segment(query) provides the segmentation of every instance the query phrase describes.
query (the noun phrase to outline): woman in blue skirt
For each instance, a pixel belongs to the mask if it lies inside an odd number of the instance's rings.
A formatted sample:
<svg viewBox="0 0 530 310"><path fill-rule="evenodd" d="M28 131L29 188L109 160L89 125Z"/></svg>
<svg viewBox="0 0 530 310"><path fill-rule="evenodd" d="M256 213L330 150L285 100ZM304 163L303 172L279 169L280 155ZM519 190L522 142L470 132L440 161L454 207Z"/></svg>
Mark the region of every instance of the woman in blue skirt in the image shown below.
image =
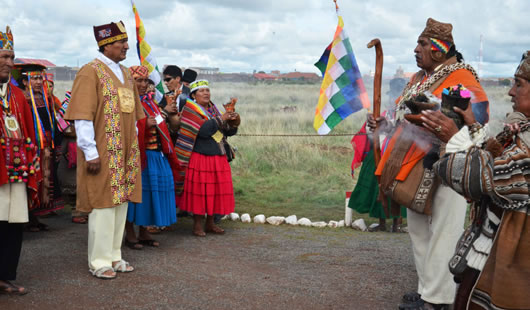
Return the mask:
<svg viewBox="0 0 530 310"><path fill-rule="evenodd" d="M140 95L146 118L137 122L138 134L138 142L141 154L142 166L142 203L129 203L126 226L125 244L132 249L142 249L144 245L158 247L159 243L151 237L146 226L169 226L177 221L176 212L175 187L173 171L178 171L178 165L177 161L167 126L151 94L147 93L148 81L148 69L143 66L133 66L128 69L134 79ZM139 234L137 238L134 228L134 224L139 226Z"/></svg>

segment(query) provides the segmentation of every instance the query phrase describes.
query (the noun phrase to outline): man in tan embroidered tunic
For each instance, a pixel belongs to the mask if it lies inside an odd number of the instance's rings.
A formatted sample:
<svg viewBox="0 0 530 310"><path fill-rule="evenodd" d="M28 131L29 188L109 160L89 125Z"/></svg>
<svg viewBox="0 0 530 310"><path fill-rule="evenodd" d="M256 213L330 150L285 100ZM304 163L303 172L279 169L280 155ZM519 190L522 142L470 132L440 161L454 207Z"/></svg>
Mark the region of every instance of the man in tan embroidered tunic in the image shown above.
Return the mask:
<svg viewBox="0 0 530 310"><path fill-rule="evenodd" d="M98 278L115 278L117 272L129 272L135 269L121 258L121 249L128 202L141 203L141 186L140 157L135 124L137 120L145 117L139 98L138 92L126 67L119 65L120 61L124 60L128 49L127 36L123 22L94 26L94 32L100 53L97 58L81 68L73 84L71 100L65 116L67 120L75 120L78 147L77 186L77 207L80 211L89 212L88 260L91 273Z"/></svg>

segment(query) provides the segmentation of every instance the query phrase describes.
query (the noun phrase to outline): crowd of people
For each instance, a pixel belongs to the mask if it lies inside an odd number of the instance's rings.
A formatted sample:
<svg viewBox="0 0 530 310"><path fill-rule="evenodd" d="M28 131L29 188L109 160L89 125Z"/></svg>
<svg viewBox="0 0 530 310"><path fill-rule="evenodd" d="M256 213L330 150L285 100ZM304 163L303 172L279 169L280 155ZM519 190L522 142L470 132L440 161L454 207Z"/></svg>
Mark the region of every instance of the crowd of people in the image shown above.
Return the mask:
<svg viewBox="0 0 530 310"><path fill-rule="evenodd" d="M96 59L82 67L76 76L67 108L53 94L53 79L47 77L43 67L35 65L21 66L18 87L11 79L14 57L13 36L9 27L0 36L0 93L2 100L0 170L0 291L11 294L25 294L28 290L14 283L22 241L23 224L29 222L32 230L48 229L36 217L62 208L60 185L57 179L57 157L63 152L65 132L75 130L76 152L75 164L77 176L76 211L88 215L88 264L91 275L103 279L113 279L120 273L132 272L135 268L122 258L121 248L125 232L125 244L133 249L161 245L151 235L153 227L169 226L177 221L177 208L194 216L192 234L199 237L226 232L216 224L215 216L233 212L235 203L230 164L231 150L225 138L237 134L240 116L231 110L222 113L211 100L208 80L198 80L195 72L168 65L163 72L163 79L169 91L161 102L156 102L148 68L141 66L121 66L129 47L124 25L120 22L93 27L99 53ZM377 118L369 113L365 131L373 135L375 129L384 135L380 162L371 161L370 139L364 141L359 162L364 159L360 182L349 205L380 219L380 229L385 230L385 218L394 218L393 230L397 232L400 216L406 217L418 279L418 289L404 295L398 309L481 309L530 309L526 291L530 284L529 164L530 160L530 50L525 53L515 73L515 82L509 93L514 103L513 112L507 115L504 130L494 138L488 138L489 101L473 68L465 63L454 42L451 25L429 18L414 50L418 71L406 85L386 115ZM464 230L468 201L471 205L471 225Z"/></svg>
<svg viewBox="0 0 530 310"><path fill-rule="evenodd" d="M204 238L207 233L224 234L224 230L213 221L214 215L225 215L234 211L234 196L226 137L237 133L240 117L233 110L222 113L210 99L209 81L197 79L197 73L189 68L183 72L178 66L167 66L162 74L168 90L160 104L154 98L154 84L149 78L149 68L140 65L127 68L119 64L126 58L129 45L124 25L121 21L94 27L94 34L99 50L98 57L80 69L64 103L53 95L53 77L40 64L14 65L14 41L10 27L0 34L0 56L2 112L1 124L0 191L0 292L12 294L25 294L28 290L14 283L21 249L24 226L31 231L49 230L48 226L40 222L37 217L55 212L64 207L58 172L64 173L71 182L75 170L75 205L72 211L72 222L88 224L88 263L91 274L100 279L114 279L118 273L132 272L134 268L121 255L122 243L134 249L141 249L145 246L159 247L160 243L151 236L152 230L169 226L177 222L177 209L192 213L194 221L193 234ZM202 226L203 217L207 222ZM137 235L135 225L139 226Z"/></svg>

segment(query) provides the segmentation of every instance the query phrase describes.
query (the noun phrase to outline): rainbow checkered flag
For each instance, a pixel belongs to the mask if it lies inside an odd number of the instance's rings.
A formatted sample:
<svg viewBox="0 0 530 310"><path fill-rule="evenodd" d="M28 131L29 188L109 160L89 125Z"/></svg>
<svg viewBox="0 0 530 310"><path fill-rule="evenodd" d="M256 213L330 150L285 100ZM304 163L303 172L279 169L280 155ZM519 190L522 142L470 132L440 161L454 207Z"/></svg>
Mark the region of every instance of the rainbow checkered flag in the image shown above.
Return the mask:
<svg viewBox="0 0 530 310"><path fill-rule="evenodd" d="M315 65L322 73L323 77L323 81L321 85L320 94L314 120L314 128L321 135L327 134L338 124L344 119L350 115L364 108L370 108L370 103L349 39L344 30L344 22L337 9L338 21L338 25L332 42L326 49L320 59Z"/></svg>
<svg viewBox="0 0 530 310"><path fill-rule="evenodd" d="M164 90L161 79L159 70L155 58L151 52L151 46L146 42L145 37L146 32L142 21L139 16L138 12L134 3L133 0L131 0L132 7L135 17L136 30L137 42L137 52L140 60L140 64L148 68L149 70L149 77L154 83L156 88L155 97L156 102L160 102L163 98Z"/></svg>

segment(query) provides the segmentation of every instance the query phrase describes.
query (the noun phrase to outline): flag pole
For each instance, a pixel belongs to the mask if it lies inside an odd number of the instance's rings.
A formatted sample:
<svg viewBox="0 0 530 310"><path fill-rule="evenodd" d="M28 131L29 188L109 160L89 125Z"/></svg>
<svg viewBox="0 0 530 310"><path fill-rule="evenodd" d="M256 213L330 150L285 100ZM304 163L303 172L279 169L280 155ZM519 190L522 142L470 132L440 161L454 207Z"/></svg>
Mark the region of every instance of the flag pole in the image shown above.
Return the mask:
<svg viewBox="0 0 530 310"><path fill-rule="evenodd" d="M333 0L335 4L336 9L337 13L339 9L337 2L337 0Z"/></svg>
<svg viewBox="0 0 530 310"><path fill-rule="evenodd" d="M373 114L374 118L378 118L380 116L381 98L382 73L383 67L383 52L381 43L379 39L375 38L368 43L367 46L369 48L375 47L376 55L376 64L374 80L373 97ZM377 125L374 131L373 136L373 141L374 157L376 169L380 161L381 153L379 137L379 126Z"/></svg>

